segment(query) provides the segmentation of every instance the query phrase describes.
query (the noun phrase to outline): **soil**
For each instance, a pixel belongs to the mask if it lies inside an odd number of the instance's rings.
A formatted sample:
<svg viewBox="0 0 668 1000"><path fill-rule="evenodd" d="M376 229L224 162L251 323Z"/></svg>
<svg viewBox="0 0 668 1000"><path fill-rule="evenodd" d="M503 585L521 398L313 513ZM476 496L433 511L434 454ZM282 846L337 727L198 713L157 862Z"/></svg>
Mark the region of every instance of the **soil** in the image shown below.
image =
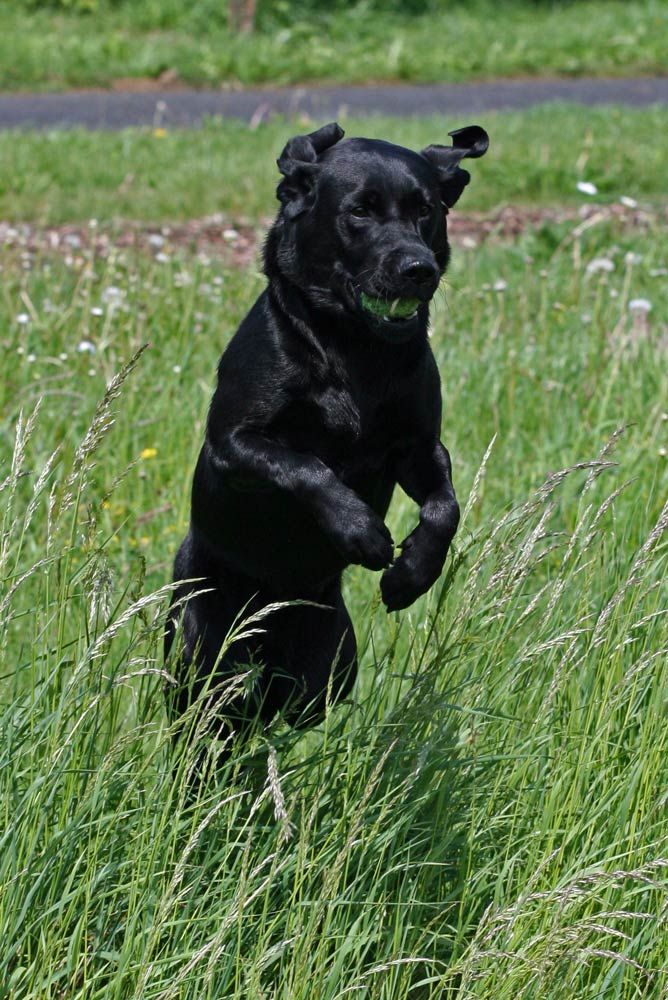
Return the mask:
<svg viewBox="0 0 668 1000"><path fill-rule="evenodd" d="M221 214L203 218L155 225L123 220L102 224L65 224L54 226L41 226L31 223L12 223L0 221L0 250L12 250L33 255L53 252L68 256L78 256L84 251L106 258L112 250L131 250L168 257L186 252L203 254L220 259L226 266L247 267L257 262L261 242L272 220L263 218L257 226L246 220L233 220ZM447 223L452 245L464 242L471 246L489 240L514 240L527 230L546 224L572 224L575 232L599 223L612 221L637 229L644 229L656 219L656 208L649 212L638 206L590 204L574 209L504 207L492 213L453 214Z"/></svg>
<svg viewBox="0 0 668 1000"><path fill-rule="evenodd" d="M116 92L129 93L153 93L166 91L191 89L180 78L176 70L171 68L164 70L158 77L122 77L113 79L110 83L108 89Z"/></svg>

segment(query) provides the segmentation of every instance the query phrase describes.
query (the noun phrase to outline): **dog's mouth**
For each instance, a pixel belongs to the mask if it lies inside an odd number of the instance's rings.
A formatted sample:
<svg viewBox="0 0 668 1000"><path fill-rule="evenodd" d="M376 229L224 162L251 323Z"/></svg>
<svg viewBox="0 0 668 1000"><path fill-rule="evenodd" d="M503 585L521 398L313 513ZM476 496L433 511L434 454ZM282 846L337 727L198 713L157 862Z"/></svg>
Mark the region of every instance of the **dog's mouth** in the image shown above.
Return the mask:
<svg viewBox="0 0 668 1000"><path fill-rule="evenodd" d="M367 328L380 338L392 343L401 343L413 338L424 328L425 314L428 304L418 297L404 297L374 296L361 291L357 297L358 307L365 319Z"/></svg>
<svg viewBox="0 0 668 1000"><path fill-rule="evenodd" d="M417 298L401 298L389 299L371 296L362 291L360 298L360 304L364 310L383 322L389 324L399 324L409 322L416 319L421 300Z"/></svg>

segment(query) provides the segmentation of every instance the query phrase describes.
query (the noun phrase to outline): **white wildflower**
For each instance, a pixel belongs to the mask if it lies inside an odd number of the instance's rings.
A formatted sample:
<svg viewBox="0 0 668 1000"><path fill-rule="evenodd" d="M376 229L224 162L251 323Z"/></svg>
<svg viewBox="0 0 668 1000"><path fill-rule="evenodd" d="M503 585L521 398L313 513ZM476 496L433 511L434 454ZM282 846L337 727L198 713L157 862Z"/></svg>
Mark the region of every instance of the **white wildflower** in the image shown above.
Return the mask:
<svg viewBox="0 0 668 1000"><path fill-rule="evenodd" d="M110 306L114 306L121 303L125 296L124 291L120 288L111 284L103 290L101 296L102 302Z"/></svg>
<svg viewBox="0 0 668 1000"><path fill-rule="evenodd" d="M594 258L586 264L586 274L592 274L600 271L609 273L615 270L615 264L611 259L603 257Z"/></svg>
<svg viewBox="0 0 668 1000"><path fill-rule="evenodd" d="M628 306L630 312L647 313L652 310L652 304L648 299L640 297L629 300Z"/></svg>
<svg viewBox="0 0 668 1000"><path fill-rule="evenodd" d="M77 353L84 353L95 354L97 350L95 344L88 340L83 340L78 343L77 348Z"/></svg>
<svg viewBox="0 0 668 1000"><path fill-rule="evenodd" d="M594 183L587 181L579 181L576 186L578 191L583 194L590 196L595 196L598 192L598 188Z"/></svg>

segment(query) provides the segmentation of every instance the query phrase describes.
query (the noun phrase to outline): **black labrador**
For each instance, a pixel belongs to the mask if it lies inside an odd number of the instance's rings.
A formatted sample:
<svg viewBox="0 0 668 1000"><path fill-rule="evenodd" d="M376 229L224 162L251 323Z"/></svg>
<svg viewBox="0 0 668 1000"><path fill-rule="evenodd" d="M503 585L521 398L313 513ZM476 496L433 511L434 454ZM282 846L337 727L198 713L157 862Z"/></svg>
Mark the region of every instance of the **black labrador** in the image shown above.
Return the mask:
<svg viewBox="0 0 668 1000"><path fill-rule="evenodd" d="M180 630L175 670L180 686L169 698L176 717L197 699L215 710L217 732L239 732L253 720L270 721L279 711L292 726L307 725L321 718L327 703L345 697L354 683L357 668L354 630L341 593L342 570L352 563L383 572L380 591L388 610L407 608L438 579L459 518L448 452L440 441L441 398L439 374L428 342L429 305L449 262L446 216L471 178L459 162L484 155L489 141L484 129L474 125L451 132L452 146L431 145L419 153L382 141L359 138L342 141L343 130L333 122L308 135L291 138L277 163L283 177L276 192L282 206L264 244L264 270L269 282L222 355L204 441L194 473L190 529L175 558L176 589L167 624L166 655ZM396 483L420 506L419 523L402 543L398 557L384 519ZM235 623L272 603L299 602L272 611L251 635L225 642ZM244 688L229 683L246 669Z"/></svg>

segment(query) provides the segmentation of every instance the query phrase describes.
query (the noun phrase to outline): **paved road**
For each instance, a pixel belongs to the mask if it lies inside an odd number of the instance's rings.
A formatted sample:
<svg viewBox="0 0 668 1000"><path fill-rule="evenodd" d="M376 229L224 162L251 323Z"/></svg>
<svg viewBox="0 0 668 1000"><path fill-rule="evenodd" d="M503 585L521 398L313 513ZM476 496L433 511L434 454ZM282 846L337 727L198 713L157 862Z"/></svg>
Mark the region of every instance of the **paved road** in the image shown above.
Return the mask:
<svg viewBox="0 0 668 1000"><path fill-rule="evenodd" d="M465 84L361 86L323 86L274 89L144 92L81 91L58 94L0 94L0 128L32 127L45 128L82 126L87 128L118 129L123 127L160 125L179 127L198 124L207 116L233 117L256 123L275 114L306 113L315 119L333 119L342 114L359 115L374 113L407 116L435 113L459 114L527 107L551 101L567 101L593 105L617 104L638 107L656 103L668 104L668 77L619 80L570 79L566 80L520 80Z"/></svg>

